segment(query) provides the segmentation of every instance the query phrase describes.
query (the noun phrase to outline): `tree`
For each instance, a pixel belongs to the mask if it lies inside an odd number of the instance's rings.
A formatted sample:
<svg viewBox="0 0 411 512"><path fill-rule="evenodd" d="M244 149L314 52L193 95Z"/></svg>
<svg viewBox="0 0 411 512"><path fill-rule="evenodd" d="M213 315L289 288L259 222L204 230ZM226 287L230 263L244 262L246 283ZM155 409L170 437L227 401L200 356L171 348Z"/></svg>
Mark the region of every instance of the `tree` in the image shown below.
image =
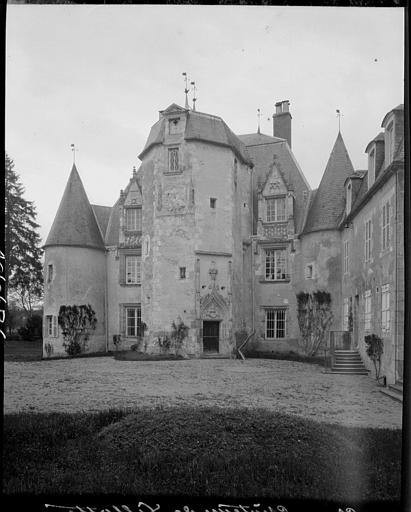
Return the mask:
<svg viewBox="0 0 411 512"><path fill-rule="evenodd" d="M380 377L381 363L383 351L383 340L378 336L374 334L370 334L365 336L366 352L367 354L373 362L375 370L376 381L378 381Z"/></svg>
<svg viewBox="0 0 411 512"><path fill-rule="evenodd" d="M301 292L296 295L298 308L298 321L302 337L304 350L307 355L312 356L316 355L320 347L324 343L326 332L331 323L333 318L333 314L331 310L331 296L329 292L319 290L312 293Z"/></svg>
<svg viewBox="0 0 411 512"><path fill-rule="evenodd" d="M84 351L89 335L90 330L95 330L97 321L95 312L90 304L77 306L78 305L62 305L59 310L58 319L59 326L61 327L64 340L63 345L66 351L70 355L77 355Z"/></svg>
<svg viewBox="0 0 411 512"><path fill-rule="evenodd" d="M26 200L23 196L25 191L18 175L14 169L14 162L6 153L5 158L5 280L5 296L6 302L9 292L13 297L31 317L33 310L33 306L41 300L43 289L43 278L42 257L43 251L40 245L40 236L37 231L39 226L36 222L36 210L33 202Z"/></svg>

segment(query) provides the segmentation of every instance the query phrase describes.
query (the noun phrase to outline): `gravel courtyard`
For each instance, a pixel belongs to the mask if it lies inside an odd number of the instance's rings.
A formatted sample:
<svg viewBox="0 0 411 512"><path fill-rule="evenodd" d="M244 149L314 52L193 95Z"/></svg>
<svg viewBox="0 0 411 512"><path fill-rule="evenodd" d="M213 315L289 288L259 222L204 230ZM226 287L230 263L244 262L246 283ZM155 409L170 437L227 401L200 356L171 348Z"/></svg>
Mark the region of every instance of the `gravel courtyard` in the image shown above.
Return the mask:
<svg viewBox="0 0 411 512"><path fill-rule="evenodd" d="M4 413L9 413L21 411L40 412L58 411L63 412L97 411L109 408L128 408L184 405L259 408L302 416L319 421L355 426L382 428L401 428L402 405L379 392L375 382L368 376L323 374L320 366L290 361L251 359L242 362L238 360L194 360L149 362L135 361L119 361L109 357L4 363Z"/></svg>

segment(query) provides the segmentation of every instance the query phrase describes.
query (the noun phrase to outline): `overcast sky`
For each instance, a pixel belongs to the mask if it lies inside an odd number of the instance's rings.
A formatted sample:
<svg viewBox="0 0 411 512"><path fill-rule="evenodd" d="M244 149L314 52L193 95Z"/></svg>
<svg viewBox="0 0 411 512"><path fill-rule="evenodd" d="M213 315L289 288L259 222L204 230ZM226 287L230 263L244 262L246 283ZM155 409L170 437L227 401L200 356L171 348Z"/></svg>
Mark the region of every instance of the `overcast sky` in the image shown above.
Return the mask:
<svg viewBox="0 0 411 512"><path fill-rule="evenodd" d="M154 5L8 5L6 32L6 148L26 188L26 198L35 201L43 243L50 229L72 166L71 142L77 145L76 164L91 203L111 206L128 182L151 127L158 120L158 111L175 102L184 106L184 70L197 85L197 110L221 116L236 134L251 133L257 131L257 107L262 110L261 131L272 136L272 115L276 101L289 99L292 116L292 149L312 189L318 186L338 131L337 108L342 112L341 131L355 169L366 169L365 146L379 131L384 114L403 101L404 13L402 8L359 8Z"/></svg>

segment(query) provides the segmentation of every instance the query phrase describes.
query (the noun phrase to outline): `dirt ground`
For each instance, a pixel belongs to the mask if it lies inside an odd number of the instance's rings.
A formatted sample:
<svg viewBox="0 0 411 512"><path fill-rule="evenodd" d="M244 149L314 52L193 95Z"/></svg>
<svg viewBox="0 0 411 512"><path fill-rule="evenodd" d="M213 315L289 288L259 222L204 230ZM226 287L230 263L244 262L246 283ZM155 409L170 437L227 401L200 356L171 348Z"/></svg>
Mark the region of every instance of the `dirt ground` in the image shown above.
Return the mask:
<svg viewBox="0 0 411 512"><path fill-rule="evenodd" d="M321 366L289 361L250 359L243 362L236 360L193 360L148 362L134 361L119 361L110 357L98 358L20 362L5 361L4 366L4 412L9 413L21 411L44 412L56 411L63 412L97 411L109 408L128 408L184 405L259 408L298 415L320 421L356 426L383 428L401 428L402 404L380 393L376 383L369 376L323 374Z"/></svg>

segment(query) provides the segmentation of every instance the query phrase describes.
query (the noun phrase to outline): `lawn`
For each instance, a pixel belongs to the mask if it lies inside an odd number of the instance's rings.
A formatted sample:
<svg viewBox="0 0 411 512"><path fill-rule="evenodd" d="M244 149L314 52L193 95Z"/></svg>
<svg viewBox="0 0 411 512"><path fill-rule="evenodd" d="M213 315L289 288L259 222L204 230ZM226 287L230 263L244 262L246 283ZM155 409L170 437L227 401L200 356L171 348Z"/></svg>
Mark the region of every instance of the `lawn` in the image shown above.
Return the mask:
<svg viewBox="0 0 411 512"><path fill-rule="evenodd" d="M131 495L168 495L246 497L250 496L308 498L353 502L365 500L399 500L400 489L401 430L349 427L319 423L311 420L264 410L181 407L152 409L113 410L97 413L53 413L45 414L23 413L9 414L4 417L3 440L3 493L82 494L86 493L101 494L109 493Z"/></svg>
<svg viewBox="0 0 411 512"><path fill-rule="evenodd" d="M29 341L13 340L6 339L4 343L4 361L40 361L42 358L42 340Z"/></svg>

